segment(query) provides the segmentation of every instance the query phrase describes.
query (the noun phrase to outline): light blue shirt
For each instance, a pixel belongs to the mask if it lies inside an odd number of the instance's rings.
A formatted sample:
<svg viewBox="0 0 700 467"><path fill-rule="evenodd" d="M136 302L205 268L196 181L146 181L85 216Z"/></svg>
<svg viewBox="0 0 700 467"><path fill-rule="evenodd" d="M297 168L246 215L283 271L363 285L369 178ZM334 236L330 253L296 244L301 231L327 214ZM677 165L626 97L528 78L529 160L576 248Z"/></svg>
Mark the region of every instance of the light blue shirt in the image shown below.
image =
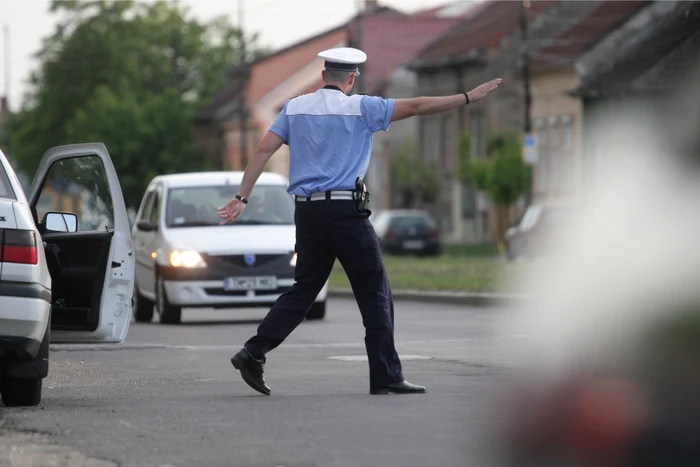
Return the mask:
<svg viewBox="0 0 700 467"><path fill-rule="evenodd" d="M290 155L289 182L289 194L307 196L312 193L336 190L351 190L355 188L356 177L364 177L370 161L373 134L379 131L387 131L390 126L395 103L394 99L360 95L348 96L336 89L319 89L317 92L297 97L288 101L269 130L278 135L289 145Z"/></svg>

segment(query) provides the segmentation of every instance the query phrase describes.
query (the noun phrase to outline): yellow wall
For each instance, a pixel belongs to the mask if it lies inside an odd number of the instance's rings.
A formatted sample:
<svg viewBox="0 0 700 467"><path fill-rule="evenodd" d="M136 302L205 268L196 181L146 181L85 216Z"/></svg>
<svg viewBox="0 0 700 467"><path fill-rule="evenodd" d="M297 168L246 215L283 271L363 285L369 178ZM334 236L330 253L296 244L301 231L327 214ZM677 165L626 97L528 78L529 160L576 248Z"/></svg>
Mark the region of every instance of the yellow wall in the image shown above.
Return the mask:
<svg viewBox="0 0 700 467"><path fill-rule="evenodd" d="M532 112L533 131L538 132L538 125L541 121L546 125L559 125L555 127L549 127L549 132L557 128L559 151L551 149L558 140L549 141L551 145L543 148L547 153L544 163L548 164L545 178L541 176L542 168L537 166L533 168L535 202L553 203L567 200L579 190L581 182L581 164L582 104L580 99L569 96L569 92L578 87L579 79L573 68L540 73L532 77ZM571 152L563 151L563 140L566 134L562 128L565 121L562 117L571 118ZM538 134L541 143L543 131ZM570 157L570 167L567 163L566 157ZM564 173L568 168L568 176ZM551 160L557 156L557 161ZM543 163L538 159L538 164Z"/></svg>

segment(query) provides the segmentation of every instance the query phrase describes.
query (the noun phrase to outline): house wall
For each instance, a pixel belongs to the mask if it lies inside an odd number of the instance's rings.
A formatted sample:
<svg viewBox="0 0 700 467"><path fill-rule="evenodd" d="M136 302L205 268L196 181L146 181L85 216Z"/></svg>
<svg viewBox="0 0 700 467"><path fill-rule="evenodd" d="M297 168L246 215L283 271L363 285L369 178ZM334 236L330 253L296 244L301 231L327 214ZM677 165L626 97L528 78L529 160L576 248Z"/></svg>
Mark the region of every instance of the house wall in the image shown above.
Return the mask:
<svg viewBox="0 0 700 467"><path fill-rule="evenodd" d="M259 132L259 127L257 122L248 120L247 125L246 154L242 155L241 142L241 133L240 122L237 118L227 120L222 123L222 131L224 142L224 166L229 170L244 170L247 164L249 158L253 153L260 141L258 136Z"/></svg>
<svg viewBox="0 0 700 467"><path fill-rule="evenodd" d="M692 87L697 81L693 76L694 67L700 63L700 31L692 35L674 50L659 60L645 72L631 80L628 89L607 93L600 97L586 99L583 104L582 157L584 189L593 189L605 168L606 142L597 135L598 128L620 113L620 109L633 108L638 117L652 120L657 119L666 112L679 112L679 108L673 108L678 92L693 92ZM673 128L666 125L659 125L657 137L674 143L677 137Z"/></svg>
<svg viewBox="0 0 700 467"><path fill-rule="evenodd" d="M503 83L497 92L485 99L440 115L420 117L418 133L420 138L419 148L425 160L440 169L443 181L440 199L432 208L440 226L444 241L458 243L480 243L493 241L495 232L493 210L487 195L460 181L457 171L458 167L460 134L464 131L470 132L471 140L470 157L478 158L486 156L486 142L489 134L500 132L509 128L520 129L522 125L522 84L512 73L497 73L487 64L467 66L452 69L419 73L418 90L420 95L448 95L469 91L481 84L497 77L504 78Z"/></svg>
<svg viewBox="0 0 700 467"><path fill-rule="evenodd" d="M533 201L537 203L555 203L564 202L581 189L581 143L583 108L582 99L569 96L568 92L579 86L579 77L571 66L567 68L543 73L533 76L532 83L533 104L531 109L533 129L538 139L538 160L533 169Z"/></svg>
<svg viewBox="0 0 700 467"><path fill-rule="evenodd" d="M407 145L415 147L418 141L417 132L418 124L416 118L411 118L394 122L393 121L388 132L376 132L373 139L373 148L370 163L365 180L372 197L372 210L375 214L382 210L396 207L393 197L392 165L393 158ZM386 86L381 94L383 98L392 99L412 98L416 96L417 86L417 77L416 73L405 68L398 68L389 75Z"/></svg>
<svg viewBox="0 0 700 467"><path fill-rule="evenodd" d="M436 202L424 207L428 209L433 213L440 228L442 240L446 242L458 241L462 230L461 221L459 214L461 203L461 184L456 178L454 171L458 155L459 139L459 125L464 122L464 108L458 108L442 114L421 117L417 117L419 142L418 148L425 164L437 172L442 180L440 193ZM452 95L462 90L462 79L456 70L438 70L418 73L418 96L431 96Z"/></svg>
<svg viewBox="0 0 700 467"><path fill-rule="evenodd" d="M217 124L208 123L194 126L195 144L198 151L202 156L207 158L210 162L212 167L216 169L224 169L224 145L222 139L222 131Z"/></svg>
<svg viewBox="0 0 700 467"><path fill-rule="evenodd" d="M323 61L315 59L306 65L300 68L288 78L261 98L249 105L251 116L248 122L247 137L247 155L250 157L279 114L286 101L305 92L315 83L319 81L323 67ZM226 129L227 159L234 168L240 157L240 127L237 119L230 119L223 124ZM279 174L285 177L289 177L289 150L287 145L283 145L271 158L266 169ZM342 42L334 45L334 47L342 47L346 43ZM243 169L246 163L242 163L238 169Z"/></svg>

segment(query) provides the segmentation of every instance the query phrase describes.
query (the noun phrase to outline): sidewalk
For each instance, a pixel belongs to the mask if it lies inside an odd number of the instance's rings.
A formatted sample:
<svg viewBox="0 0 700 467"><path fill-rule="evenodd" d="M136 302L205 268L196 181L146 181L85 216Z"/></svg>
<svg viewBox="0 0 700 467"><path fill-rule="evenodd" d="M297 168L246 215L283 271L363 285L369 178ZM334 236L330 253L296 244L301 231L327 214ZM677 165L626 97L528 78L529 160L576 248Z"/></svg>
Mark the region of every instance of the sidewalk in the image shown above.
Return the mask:
<svg viewBox="0 0 700 467"><path fill-rule="evenodd" d="M495 307L506 306L519 303L528 299L527 296L511 294L489 293L451 292L432 292L413 290L392 290L394 300L401 301L410 301L426 303L435 303L460 305L472 307ZM329 297L334 298L354 298L351 289L330 289L328 293Z"/></svg>
<svg viewBox="0 0 700 467"><path fill-rule="evenodd" d="M43 434L8 431L2 430L0 434L0 466L15 467L46 466L69 467L118 467L117 463L87 456L72 447L55 444L51 437Z"/></svg>

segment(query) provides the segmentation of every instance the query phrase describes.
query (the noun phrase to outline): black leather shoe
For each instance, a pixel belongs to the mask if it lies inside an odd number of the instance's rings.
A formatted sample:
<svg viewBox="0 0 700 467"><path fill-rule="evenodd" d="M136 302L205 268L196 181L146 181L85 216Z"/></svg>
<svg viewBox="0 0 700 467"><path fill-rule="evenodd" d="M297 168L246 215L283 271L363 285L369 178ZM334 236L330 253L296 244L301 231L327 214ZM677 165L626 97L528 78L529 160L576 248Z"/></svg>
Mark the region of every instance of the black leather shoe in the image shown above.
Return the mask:
<svg viewBox="0 0 700 467"><path fill-rule="evenodd" d="M235 369L239 370L244 381L253 389L265 395L270 395L271 390L267 385L263 377L263 367L266 359L259 360L255 359L245 347L230 359Z"/></svg>
<svg viewBox="0 0 700 467"><path fill-rule="evenodd" d="M370 387L370 394L376 395L395 394L412 394L425 393L427 389L423 386L415 385L408 382L404 380L404 381L380 387Z"/></svg>

